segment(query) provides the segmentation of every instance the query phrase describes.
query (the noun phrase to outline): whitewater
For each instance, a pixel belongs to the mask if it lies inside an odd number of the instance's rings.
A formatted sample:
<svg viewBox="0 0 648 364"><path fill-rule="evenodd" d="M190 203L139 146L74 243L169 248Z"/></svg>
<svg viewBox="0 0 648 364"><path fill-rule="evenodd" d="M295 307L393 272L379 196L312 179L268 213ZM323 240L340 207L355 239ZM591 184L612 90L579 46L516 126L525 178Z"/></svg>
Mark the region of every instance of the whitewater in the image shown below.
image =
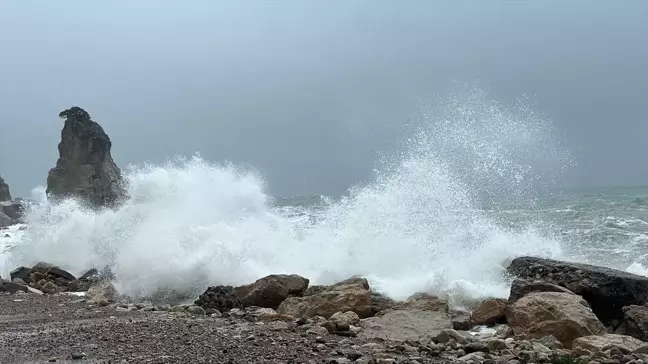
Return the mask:
<svg viewBox="0 0 648 364"><path fill-rule="evenodd" d="M378 161L373 182L351 188L347 195L334 198L323 197L310 204L281 204L268 194L264 177L249 169L204 160L200 156L176 157L161 165L130 166L124 173L130 198L117 210L88 211L72 199L55 204L48 202L42 187L36 188L23 225L2 232L0 272L5 277L12 268L44 261L57 264L77 275L92 267L111 266L119 290L134 297L145 297L160 291L176 291L196 295L212 284L241 285L269 274L298 274L309 278L312 284L327 284L357 275L366 277L374 289L399 300L421 291L447 296L455 306L468 306L484 297L508 297L509 283L502 274L511 258L528 255L583 261L577 252L568 252L568 241L553 232L547 220L531 218L520 221L504 217L512 208L536 211L539 193L545 193L573 162L549 120L524 100L505 106L490 98L482 89L451 92L435 104L421 106L418 130L403 142L401 149ZM645 272L638 262L629 268L639 273Z"/></svg>

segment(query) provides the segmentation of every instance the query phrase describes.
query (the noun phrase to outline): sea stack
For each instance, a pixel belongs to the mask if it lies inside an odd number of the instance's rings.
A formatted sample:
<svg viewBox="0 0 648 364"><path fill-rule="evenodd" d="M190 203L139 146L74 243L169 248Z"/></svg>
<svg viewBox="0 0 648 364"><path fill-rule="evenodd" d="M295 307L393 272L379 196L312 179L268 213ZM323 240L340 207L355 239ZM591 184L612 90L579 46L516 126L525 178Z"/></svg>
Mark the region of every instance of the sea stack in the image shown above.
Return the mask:
<svg viewBox="0 0 648 364"><path fill-rule="evenodd" d="M49 198L57 199L68 197L77 198L92 207L114 207L125 195L124 185L121 172L111 157L111 140L98 123L92 120L89 114L80 107L75 106L60 113L59 118L66 119L61 134L61 141L58 145L59 155L56 166L49 171L46 191Z"/></svg>
<svg viewBox="0 0 648 364"><path fill-rule="evenodd" d="M11 200L11 196L9 188L10 187L6 184L1 175L0 176L0 202L3 201L7 201Z"/></svg>

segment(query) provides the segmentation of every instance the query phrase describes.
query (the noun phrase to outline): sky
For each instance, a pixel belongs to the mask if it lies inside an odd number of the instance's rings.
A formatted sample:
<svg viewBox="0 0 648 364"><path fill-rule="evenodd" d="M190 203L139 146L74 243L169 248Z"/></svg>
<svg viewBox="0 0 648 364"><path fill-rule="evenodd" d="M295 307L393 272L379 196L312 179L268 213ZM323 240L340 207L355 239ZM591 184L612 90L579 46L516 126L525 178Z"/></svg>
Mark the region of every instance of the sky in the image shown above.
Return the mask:
<svg viewBox="0 0 648 364"><path fill-rule="evenodd" d="M406 132L408 116L416 112L416 100L434 97L458 81L477 81L503 102L526 94L550 117L577 161L561 183L567 186L648 185L648 1L381 1L215 1L117 0L100 2L7 0L0 2L0 162L0 173L11 186L13 195L28 197L31 189L46 182L47 171L55 165L62 124L57 113L73 105L82 106L102 125L113 141L113 156L118 165L160 163L173 156L198 153L207 160L255 166L265 176L270 190L277 195L342 193L352 185L370 178L378 154L393 147Z"/></svg>

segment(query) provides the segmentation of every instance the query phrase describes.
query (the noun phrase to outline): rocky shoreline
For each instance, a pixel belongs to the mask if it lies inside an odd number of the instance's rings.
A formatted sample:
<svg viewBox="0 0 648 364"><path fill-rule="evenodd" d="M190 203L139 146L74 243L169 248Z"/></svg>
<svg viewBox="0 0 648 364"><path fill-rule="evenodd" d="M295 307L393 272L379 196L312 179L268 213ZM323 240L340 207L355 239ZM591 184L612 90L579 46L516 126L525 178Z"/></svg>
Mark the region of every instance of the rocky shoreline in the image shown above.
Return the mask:
<svg viewBox="0 0 648 364"><path fill-rule="evenodd" d="M271 275L241 287L211 286L191 304L175 305L134 300L120 295L111 283L114 278L109 269L92 270L78 279L61 268L44 263L13 270L11 280L2 280L0 299L0 363L64 362L81 360L94 363L449 363L588 363L593 364L648 363L648 308L644 300L648 278L611 269L523 256L512 261L507 271L513 280L510 298L487 298L472 312L450 310L446 299L424 293L415 294L406 301L395 301L371 289L366 279L354 277L330 286L311 286L308 279L297 275Z"/></svg>

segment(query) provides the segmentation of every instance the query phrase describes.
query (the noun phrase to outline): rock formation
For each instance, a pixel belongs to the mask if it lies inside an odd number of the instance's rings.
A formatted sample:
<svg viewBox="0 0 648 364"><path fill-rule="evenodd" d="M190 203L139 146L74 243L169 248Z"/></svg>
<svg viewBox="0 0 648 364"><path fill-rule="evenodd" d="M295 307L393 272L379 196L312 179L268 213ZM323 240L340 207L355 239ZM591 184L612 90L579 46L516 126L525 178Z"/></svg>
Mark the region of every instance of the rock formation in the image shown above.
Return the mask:
<svg viewBox="0 0 648 364"><path fill-rule="evenodd" d="M11 200L11 195L9 190L9 186L6 184L1 175L0 176L0 201L7 201Z"/></svg>
<svg viewBox="0 0 648 364"><path fill-rule="evenodd" d="M574 293L583 297L589 304L594 312L603 323L613 328L617 327L623 319L622 307L632 305L642 305L648 301L648 277L640 276L618 270L584 264L571 263L532 257L521 257L513 260L507 269L508 273L518 278L543 281L566 288Z"/></svg>
<svg viewBox="0 0 648 364"><path fill-rule="evenodd" d="M121 172L111 157L111 140L100 125L91 119L90 115L85 110L75 106L60 113L58 117L65 118L65 123L61 133L61 141L58 146L60 156L55 167L50 170L47 180L47 195L54 198L69 197L78 198L94 207L114 206L125 194Z"/></svg>

